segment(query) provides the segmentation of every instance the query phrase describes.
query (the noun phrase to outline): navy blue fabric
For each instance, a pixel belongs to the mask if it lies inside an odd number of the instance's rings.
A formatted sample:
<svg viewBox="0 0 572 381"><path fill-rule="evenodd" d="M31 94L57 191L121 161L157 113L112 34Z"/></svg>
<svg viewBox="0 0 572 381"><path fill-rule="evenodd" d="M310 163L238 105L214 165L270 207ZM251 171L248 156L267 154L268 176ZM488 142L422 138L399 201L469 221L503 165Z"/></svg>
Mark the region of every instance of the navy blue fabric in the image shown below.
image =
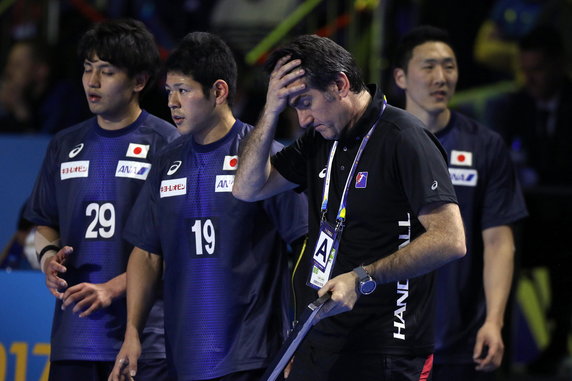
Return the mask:
<svg viewBox="0 0 572 381"><path fill-rule="evenodd" d="M125 272L128 258L133 246L122 238L123 227L133 204L142 187L152 159L161 148L179 136L174 126L143 111L138 119L128 127L114 131L103 130L98 125L95 117L58 133L51 142L25 213L25 218L37 225L49 226L59 231L61 246L70 245L74 250L66 264L68 271L60 276L65 279L70 287L83 282L104 283ZM114 361L123 340L126 318L125 298L113 302L108 308L97 310L88 317L80 318L69 309L61 310L61 301L56 299L51 338L51 360L73 360ZM150 337L143 341L145 355L154 358L166 356L163 342L162 313L160 306L153 309L154 313L145 332ZM139 153L139 157L129 157L139 151L132 144L149 147L147 154Z"/></svg>
<svg viewBox="0 0 572 381"><path fill-rule="evenodd" d="M165 290L165 324L169 353L179 379L207 379L220 377L231 373L265 367L269 358L278 348L287 327L285 302L289 301L288 274L285 242L289 243L307 233L307 202L304 196L291 191L261 202L243 202L233 197L231 191L235 173L239 144L252 127L237 120L228 135L209 145L196 145L192 136L186 136L170 145L155 163L148 180L134 208L126 229L125 238L138 247L163 257L165 264L164 284Z"/></svg>
<svg viewBox="0 0 572 381"><path fill-rule="evenodd" d="M436 135L449 154L449 168L459 203L466 233L467 254L464 258L450 263L437 271L436 318L435 322L436 340L435 363L473 363L472 357L477 331L484 322L486 311L483 283L483 246L482 231L488 228L511 224L527 216L527 212L521 189L508 150L499 134L458 113L452 112L451 119L448 125Z"/></svg>

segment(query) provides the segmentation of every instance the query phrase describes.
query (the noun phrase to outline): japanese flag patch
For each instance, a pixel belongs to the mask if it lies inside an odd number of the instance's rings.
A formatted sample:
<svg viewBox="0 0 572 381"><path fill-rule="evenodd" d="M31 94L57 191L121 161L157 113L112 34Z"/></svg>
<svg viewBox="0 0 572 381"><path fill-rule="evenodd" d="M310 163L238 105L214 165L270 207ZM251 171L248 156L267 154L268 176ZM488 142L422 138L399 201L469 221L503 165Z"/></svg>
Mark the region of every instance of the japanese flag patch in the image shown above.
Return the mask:
<svg viewBox="0 0 572 381"><path fill-rule="evenodd" d="M127 157L142 158L142 159L146 158L149 150L149 145L138 144L134 143L130 143L126 154Z"/></svg>
<svg viewBox="0 0 572 381"><path fill-rule="evenodd" d="M234 155L235 156L225 156L223 166L223 170L236 170L238 165L238 156Z"/></svg>
<svg viewBox="0 0 572 381"><path fill-rule="evenodd" d="M452 150L451 153L451 159L450 161L451 165L464 166L473 166L472 152L466 151L462 151Z"/></svg>

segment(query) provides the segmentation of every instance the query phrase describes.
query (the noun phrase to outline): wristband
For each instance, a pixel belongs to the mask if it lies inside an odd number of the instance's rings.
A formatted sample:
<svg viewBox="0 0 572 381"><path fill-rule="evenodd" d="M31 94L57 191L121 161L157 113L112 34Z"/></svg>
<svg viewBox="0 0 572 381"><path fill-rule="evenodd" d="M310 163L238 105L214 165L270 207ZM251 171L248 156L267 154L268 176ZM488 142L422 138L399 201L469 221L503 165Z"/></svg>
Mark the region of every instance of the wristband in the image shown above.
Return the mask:
<svg viewBox="0 0 572 381"><path fill-rule="evenodd" d="M41 263L42 257L49 251L53 250L57 253L61 248L55 245L47 245L37 254L38 262L39 263Z"/></svg>

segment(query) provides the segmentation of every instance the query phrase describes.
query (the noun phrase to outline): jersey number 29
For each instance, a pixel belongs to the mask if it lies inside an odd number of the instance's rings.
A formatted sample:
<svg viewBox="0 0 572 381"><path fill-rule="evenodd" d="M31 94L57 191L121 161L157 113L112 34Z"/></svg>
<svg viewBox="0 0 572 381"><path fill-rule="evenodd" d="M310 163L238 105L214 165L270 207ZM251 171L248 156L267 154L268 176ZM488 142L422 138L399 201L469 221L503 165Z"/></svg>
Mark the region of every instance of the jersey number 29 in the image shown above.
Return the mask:
<svg viewBox="0 0 572 381"><path fill-rule="evenodd" d="M86 212L86 216L90 217L90 221L85 234L85 238L90 239L95 239L102 238L107 239L113 237L115 230L115 211L112 203L104 203L100 204L96 203L91 203L87 205Z"/></svg>

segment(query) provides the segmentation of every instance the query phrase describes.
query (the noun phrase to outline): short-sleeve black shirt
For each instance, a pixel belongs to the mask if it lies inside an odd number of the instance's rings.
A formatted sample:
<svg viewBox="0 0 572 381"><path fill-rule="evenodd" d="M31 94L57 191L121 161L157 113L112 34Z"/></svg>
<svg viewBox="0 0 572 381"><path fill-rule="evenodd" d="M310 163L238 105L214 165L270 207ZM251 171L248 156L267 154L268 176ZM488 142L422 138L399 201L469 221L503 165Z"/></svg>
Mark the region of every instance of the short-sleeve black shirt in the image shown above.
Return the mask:
<svg viewBox="0 0 572 381"><path fill-rule="evenodd" d="M435 137L423 128L422 122L404 111L388 105L362 154L351 182L347 200L346 226L341 239L332 277L351 270L358 265L371 263L393 253L423 233L424 229L416 217L423 207L432 203L456 203L455 193L448 174L444 151ZM379 285L373 294L361 297L352 311L321 321L313 330L308 339L334 349L392 354L421 355L433 352L432 316L433 274L427 274L417 278ZM311 267L313 247L319 232L320 214L325 169L333 142L325 139L313 130L309 130L306 134L272 158L272 164L287 180L300 185L299 190L307 192L309 200L309 238L308 249L296 269L294 276L298 310L316 296L315 290L306 285ZM340 138L333 163L327 220L334 222L347 177L362 139L378 117L383 103L383 94L372 85L369 90L373 98L365 113L355 126Z"/></svg>

